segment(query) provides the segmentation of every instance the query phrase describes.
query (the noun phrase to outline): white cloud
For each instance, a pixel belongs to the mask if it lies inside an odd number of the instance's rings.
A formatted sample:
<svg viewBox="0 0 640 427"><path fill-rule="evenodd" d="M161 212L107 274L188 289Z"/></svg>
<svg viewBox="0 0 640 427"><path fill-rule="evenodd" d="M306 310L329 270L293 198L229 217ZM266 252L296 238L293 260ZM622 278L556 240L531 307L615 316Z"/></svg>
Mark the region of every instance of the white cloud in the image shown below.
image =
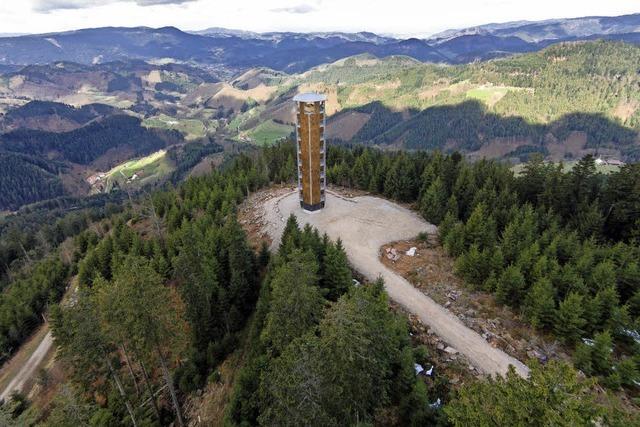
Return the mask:
<svg viewBox="0 0 640 427"><path fill-rule="evenodd" d="M175 4L181 4L197 0L35 0L33 6L33 10L37 12L42 12L46 13L58 10L64 10L85 9L117 2L125 2L134 3L139 6L149 6Z"/></svg>
<svg viewBox="0 0 640 427"><path fill-rule="evenodd" d="M271 12L280 13L304 14L313 12L317 10L317 8L311 5L307 4L302 4L289 7L285 7L270 9Z"/></svg>
<svg viewBox="0 0 640 427"><path fill-rule="evenodd" d="M23 32L40 33L101 26L143 26L158 27L171 25L186 30L220 27L257 31L369 31L378 33L420 37L450 28L458 28L493 22L601 15L616 15L640 12L639 0L537 0L533 2L518 0L448 0L444 2L420 0L188 0L16 0L0 0L1 32ZM154 7L151 14L148 6ZM10 7L5 7L5 3L11 3Z"/></svg>

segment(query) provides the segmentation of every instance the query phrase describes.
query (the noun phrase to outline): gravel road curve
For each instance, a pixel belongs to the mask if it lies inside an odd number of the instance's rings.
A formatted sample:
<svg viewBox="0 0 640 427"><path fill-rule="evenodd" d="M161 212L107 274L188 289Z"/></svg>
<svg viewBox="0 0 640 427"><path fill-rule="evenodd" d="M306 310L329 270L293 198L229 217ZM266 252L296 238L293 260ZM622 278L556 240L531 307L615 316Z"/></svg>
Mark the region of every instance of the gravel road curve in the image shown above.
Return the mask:
<svg viewBox="0 0 640 427"><path fill-rule="evenodd" d="M3 391L0 395L0 400L7 401L13 391L22 391L25 382L33 376L53 344L53 338L50 330L44 337L34 352Z"/></svg>
<svg viewBox="0 0 640 427"><path fill-rule="evenodd" d="M477 333L462 323L456 316L411 285L408 281L384 266L379 259L379 251L381 246L389 242L414 238L421 232L436 233L436 227L426 222L413 212L386 200L369 196L365 196L348 199L331 192L327 193L326 208L311 214L300 209L297 192L292 192L281 197L268 200L264 205L265 231L272 237L274 249L278 245L287 219L291 213L295 214L301 227L307 223L326 233L333 239L341 238L353 267L371 281L381 276L384 280L386 289L392 299L416 315L442 339L469 359L474 366L486 374L505 374L511 364L521 376L527 376L529 371L526 365L499 349L494 348Z"/></svg>

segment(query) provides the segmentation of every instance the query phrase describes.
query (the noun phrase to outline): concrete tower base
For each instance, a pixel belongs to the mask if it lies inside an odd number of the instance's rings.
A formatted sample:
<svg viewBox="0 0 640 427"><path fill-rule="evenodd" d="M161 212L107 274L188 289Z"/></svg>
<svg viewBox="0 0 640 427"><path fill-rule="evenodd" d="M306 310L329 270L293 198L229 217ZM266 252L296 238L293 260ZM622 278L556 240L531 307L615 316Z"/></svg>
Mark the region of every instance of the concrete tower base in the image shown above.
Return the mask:
<svg viewBox="0 0 640 427"><path fill-rule="evenodd" d="M301 208L307 211L312 212L319 210L325 207L325 202L323 201L319 203L311 205L304 202L305 201L300 201L300 204Z"/></svg>

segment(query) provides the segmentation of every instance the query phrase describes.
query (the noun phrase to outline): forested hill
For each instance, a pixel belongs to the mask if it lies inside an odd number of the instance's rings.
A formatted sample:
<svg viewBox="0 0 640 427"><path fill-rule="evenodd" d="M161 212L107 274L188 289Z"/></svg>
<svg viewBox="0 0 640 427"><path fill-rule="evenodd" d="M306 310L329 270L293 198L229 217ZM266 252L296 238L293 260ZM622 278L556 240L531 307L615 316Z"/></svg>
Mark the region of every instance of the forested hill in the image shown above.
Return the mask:
<svg viewBox="0 0 640 427"><path fill-rule="evenodd" d="M338 112L328 126L329 131L342 140L369 143L392 144L412 148L435 148L476 152L480 156L500 157L515 155L525 151L540 151L559 160L566 155L578 158L598 147L613 156L622 156L628 160L637 159L638 133L640 126L640 47L623 43L597 41L554 45L540 52L460 66L443 66L424 64L401 58L355 57L310 71L283 84L295 87L312 87L329 95L329 106ZM278 113L282 100L278 99L262 113L263 117ZM568 137L576 137L579 143L567 144ZM480 150L488 145L495 146L493 150ZM575 131L582 131L581 135L571 135ZM475 105L466 101L478 101Z"/></svg>
<svg viewBox="0 0 640 427"><path fill-rule="evenodd" d="M382 281L354 283L344 246L289 217L278 249L270 253L266 241L256 253L237 213L244 209L237 204L266 185L295 182L295 145L290 142L267 147L254 157L241 154L221 169L129 203L100 222L81 221L66 235L73 257L48 257L9 278L0 307L0 351L8 352L25 339L47 309L57 350L56 365L64 375L47 377L37 384L57 397L44 403L19 396L0 408L5 425L81 426L160 425L318 425L443 426L494 425L639 426L635 397L640 379L637 341L640 311L639 225L631 213L638 210L639 165L628 165L607 177L596 172L593 157L586 157L569 173L536 158L519 177L498 161L468 162L458 154L388 152L361 147L351 148L329 146L327 176L332 182L381 194L396 201L413 203L427 220L437 223L446 251L456 259L455 270L478 295L478 307L497 308L485 294L494 293L496 303L509 305L537 330L564 343L574 360L530 361L531 377L522 379L512 371L504 378L463 378L456 374L469 368L449 358L440 362L435 344L423 340L404 314L391 309ZM58 304L69 276L77 273L78 291L72 304Z"/></svg>
<svg viewBox="0 0 640 427"><path fill-rule="evenodd" d="M17 130L0 136L0 147L8 151L42 155L53 151L59 154L62 159L81 164L87 164L105 153L110 149L122 146L128 146L134 150L136 155L145 154L160 149L167 145L167 140L163 139L161 132L147 129L141 126L140 119L125 115L117 115L72 131L60 133L23 129ZM165 132L166 135L177 140L182 137L176 132Z"/></svg>
<svg viewBox="0 0 640 427"><path fill-rule="evenodd" d="M42 101L31 101L26 104L18 108L10 109L4 116L0 116L0 131L5 130L12 130L20 128L26 128L53 131L69 131L80 127L95 119L111 115L116 114L117 110L109 105L99 104L89 104L76 108L69 105L56 102Z"/></svg>
<svg viewBox="0 0 640 427"><path fill-rule="evenodd" d="M0 151L0 210L7 209L14 210L23 205L64 195L63 183L58 176L60 166L35 157L16 153L9 153Z"/></svg>
<svg viewBox="0 0 640 427"><path fill-rule="evenodd" d="M78 109L55 103L31 103L22 108L16 113L12 111L8 114L10 118L21 117L42 117L43 121L50 120L53 114L57 117L56 122L76 123L87 121L86 125L67 132L55 132L26 128L21 128L0 135L0 210L15 210L24 205L69 194L65 188L63 175L69 174L74 165L91 166L98 161L105 167L114 166L113 161L126 155L134 157L144 155L183 141L182 135L177 131L149 129L141 125L140 119L128 115L120 114L99 118L102 113L110 114L112 108L107 106L88 106Z"/></svg>

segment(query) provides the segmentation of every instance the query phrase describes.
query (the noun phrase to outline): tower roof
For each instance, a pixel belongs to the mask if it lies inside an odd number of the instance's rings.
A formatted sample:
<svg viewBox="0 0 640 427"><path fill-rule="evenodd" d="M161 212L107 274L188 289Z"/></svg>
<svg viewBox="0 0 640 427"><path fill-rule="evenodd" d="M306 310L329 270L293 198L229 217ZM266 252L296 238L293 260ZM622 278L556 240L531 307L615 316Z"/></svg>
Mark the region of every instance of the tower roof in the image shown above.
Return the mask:
<svg viewBox="0 0 640 427"><path fill-rule="evenodd" d="M326 97L324 94L314 93L302 93L297 95L292 99L296 102L303 102L308 103L326 101Z"/></svg>

